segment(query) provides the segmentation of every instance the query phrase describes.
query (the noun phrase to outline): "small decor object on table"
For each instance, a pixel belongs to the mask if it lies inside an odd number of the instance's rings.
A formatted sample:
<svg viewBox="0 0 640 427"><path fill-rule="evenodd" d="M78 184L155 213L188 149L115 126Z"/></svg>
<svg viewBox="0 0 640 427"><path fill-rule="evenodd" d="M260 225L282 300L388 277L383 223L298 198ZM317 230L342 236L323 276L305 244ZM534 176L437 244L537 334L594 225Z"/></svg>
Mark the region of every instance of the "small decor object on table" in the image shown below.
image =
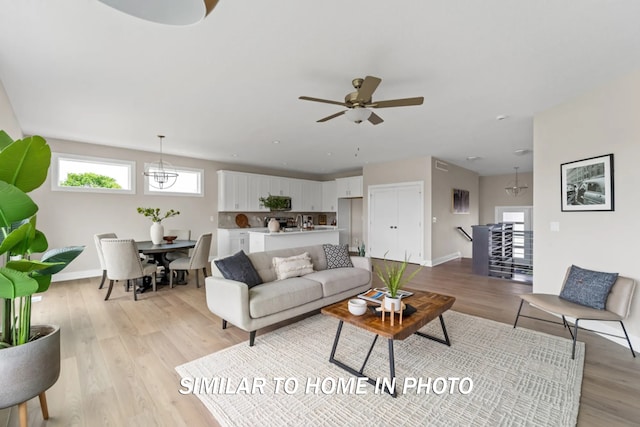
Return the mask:
<svg viewBox="0 0 640 427"><path fill-rule="evenodd" d="M146 208L138 207L137 212L151 219L153 223L150 230L150 234L151 240L153 244L157 245L162 243L164 239L164 228L161 223L163 220L180 214L180 212L172 209L168 210L162 217L160 214L160 208Z"/></svg>
<svg viewBox="0 0 640 427"><path fill-rule="evenodd" d="M383 307L388 311L392 311L396 312L401 310L401 296L399 292L404 284L412 279L422 268L422 265L407 277L403 277L408 264L408 259L405 253L405 260L401 263L390 262L386 260L387 251L383 260L384 267L384 271L377 265L374 266L375 273L385 285L389 294L384 297Z"/></svg>
<svg viewBox="0 0 640 427"><path fill-rule="evenodd" d="M164 240L168 243L166 244L172 244L175 239L176 241L177 237L178 236L164 236Z"/></svg>

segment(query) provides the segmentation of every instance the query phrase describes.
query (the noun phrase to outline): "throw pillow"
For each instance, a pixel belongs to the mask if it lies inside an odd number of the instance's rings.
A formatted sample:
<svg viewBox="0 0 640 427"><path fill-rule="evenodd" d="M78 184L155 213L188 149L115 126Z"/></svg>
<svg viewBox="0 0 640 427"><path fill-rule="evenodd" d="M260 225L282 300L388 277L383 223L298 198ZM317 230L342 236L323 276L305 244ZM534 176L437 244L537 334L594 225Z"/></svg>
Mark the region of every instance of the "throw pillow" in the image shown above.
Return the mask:
<svg viewBox="0 0 640 427"><path fill-rule="evenodd" d="M297 277L312 273L313 271L313 265L309 253L305 252L305 253L287 258L281 257L273 257L272 261L276 274L278 280L283 280L292 277Z"/></svg>
<svg viewBox="0 0 640 427"><path fill-rule="evenodd" d="M249 288L263 283L262 279L245 253L242 250L237 253L228 257L213 261L225 279L233 280L245 283L247 284Z"/></svg>
<svg viewBox="0 0 640 427"><path fill-rule="evenodd" d="M589 270L572 265L564 287L559 296L563 299L582 305L602 310L606 308L606 302L610 291L618 276L618 273L608 273Z"/></svg>
<svg viewBox="0 0 640 427"><path fill-rule="evenodd" d="M348 245L339 245L323 244L323 247L327 261L327 268L330 269L338 268L353 267L348 250Z"/></svg>

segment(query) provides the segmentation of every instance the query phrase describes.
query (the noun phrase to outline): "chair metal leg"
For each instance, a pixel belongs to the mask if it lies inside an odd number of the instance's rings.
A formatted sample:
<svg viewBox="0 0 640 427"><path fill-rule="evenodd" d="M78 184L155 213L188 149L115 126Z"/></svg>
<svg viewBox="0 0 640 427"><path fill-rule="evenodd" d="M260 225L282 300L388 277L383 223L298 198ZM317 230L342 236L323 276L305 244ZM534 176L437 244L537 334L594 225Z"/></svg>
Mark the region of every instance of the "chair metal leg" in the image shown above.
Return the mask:
<svg viewBox="0 0 640 427"><path fill-rule="evenodd" d="M222 329L226 329L227 327L227 321L224 319L222 319Z"/></svg>
<svg viewBox="0 0 640 427"><path fill-rule="evenodd" d="M105 301L109 299L113 286L114 282L114 280L110 280L109 288L108 289L105 299Z"/></svg>
<svg viewBox="0 0 640 427"><path fill-rule="evenodd" d="M254 346L255 341L256 331L250 331L249 347L250 346Z"/></svg>
<svg viewBox="0 0 640 427"><path fill-rule="evenodd" d="M634 358L636 357L636 355L634 351L628 335L625 327L622 321L620 321L621 326L624 333L629 346L630 351L631 351Z"/></svg>
<svg viewBox="0 0 640 427"><path fill-rule="evenodd" d="M573 340L573 333L571 329L571 328L566 320L566 319L564 315L562 315L562 319L564 327L567 328Z"/></svg>
<svg viewBox="0 0 640 427"><path fill-rule="evenodd" d="M520 316L521 311L523 306L524 300L521 300L518 312L514 323L513 328L516 328L517 323Z"/></svg>
<svg viewBox="0 0 640 427"><path fill-rule="evenodd" d="M102 289L104 284L106 280L107 275L107 271L105 270L103 270L101 281L99 287L99 289Z"/></svg>

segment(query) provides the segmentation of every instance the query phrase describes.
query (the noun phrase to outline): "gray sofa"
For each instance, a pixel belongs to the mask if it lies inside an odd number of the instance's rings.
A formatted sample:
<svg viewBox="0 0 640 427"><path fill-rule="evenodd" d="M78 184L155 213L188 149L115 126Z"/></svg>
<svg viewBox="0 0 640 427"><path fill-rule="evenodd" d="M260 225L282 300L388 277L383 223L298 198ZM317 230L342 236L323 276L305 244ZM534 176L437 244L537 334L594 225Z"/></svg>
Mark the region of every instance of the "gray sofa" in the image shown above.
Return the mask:
<svg viewBox="0 0 640 427"><path fill-rule="evenodd" d="M369 258L352 256L353 268L327 268L327 259L322 245L311 246L252 253L247 255L260 277L264 283L250 287L245 283L224 278L214 262L211 263L212 275L205 279L207 305L210 311L222 319L222 328L226 328L228 322L250 333L249 345L254 346L256 330L323 307L358 294L370 289L372 282L371 263ZM300 277L293 277L278 281L272 261L272 257L289 257L304 253L309 252L313 266L313 272Z"/></svg>

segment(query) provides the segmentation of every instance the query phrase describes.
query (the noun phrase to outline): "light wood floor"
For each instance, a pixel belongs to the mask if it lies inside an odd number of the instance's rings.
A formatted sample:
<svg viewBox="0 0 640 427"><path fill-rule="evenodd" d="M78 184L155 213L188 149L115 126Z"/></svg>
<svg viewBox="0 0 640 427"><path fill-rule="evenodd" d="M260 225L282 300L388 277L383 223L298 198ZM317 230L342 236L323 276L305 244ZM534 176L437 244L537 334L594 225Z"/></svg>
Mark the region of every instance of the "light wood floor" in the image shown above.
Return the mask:
<svg viewBox="0 0 640 427"><path fill-rule="evenodd" d="M59 380L47 393L50 417L49 422L42 422L38 399L29 401L29 426L210 426L218 424L195 396L179 394L179 378L173 367L238 343L246 343L248 334L233 327L222 331L220 319L210 313L206 306L204 288L196 289L192 273L191 284L170 289L163 287L156 293L145 293L134 303L131 293L125 293L121 285L116 285L109 301L102 301L107 289L97 290L98 278L53 284L41 302L33 304L34 323L56 323L62 327L62 372ZM578 426L627 426L640 424L640 357L633 359L629 350L593 334L581 332L581 339L586 342L586 359ZM520 301L517 295L532 291L529 285L471 275L471 260L463 258L432 268L423 268L408 287L445 293L457 297L453 310L512 324ZM561 327L522 318L520 326L563 336L567 333ZM14 408L9 419L9 427L18 426L17 412ZM258 331L256 351L260 351L259 342L262 331Z"/></svg>

